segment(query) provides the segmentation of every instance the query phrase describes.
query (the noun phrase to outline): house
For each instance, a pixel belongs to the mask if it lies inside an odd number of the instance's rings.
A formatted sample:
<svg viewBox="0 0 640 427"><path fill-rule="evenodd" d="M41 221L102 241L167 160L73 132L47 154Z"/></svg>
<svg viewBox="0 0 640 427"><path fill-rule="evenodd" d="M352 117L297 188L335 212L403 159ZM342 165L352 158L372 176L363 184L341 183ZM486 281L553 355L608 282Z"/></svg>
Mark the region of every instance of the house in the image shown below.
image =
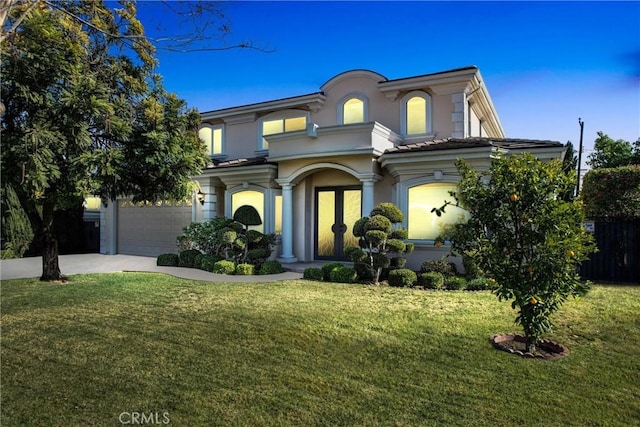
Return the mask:
<svg viewBox="0 0 640 427"><path fill-rule="evenodd" d="M175 239L190 221L203 221L219 216L231 217L239 205L250 204L257 208L263 220L261 231L280 235L276 255L282 263L318 260L342 260L344 247L357 244L351 226L380 202L393 202L405 213L405 226L417 248L409 258L408 267L417 268L423 260L444 256L448 249L434 247L434 240L443 225L461 220L466 212L453 208L440 218L430 211L442 205L459 179L454 162L463 157L476 168L488 169L495 152L517 153L528 151L543 159L560 158L564 152L564 146L558 142L506 138L497 113L477 67L471 66L452 70L406 78L390 80L371 70L352 70L331 78L314 93L201 113L199 134L209 150L211 162L196 178L201 190L192 200L134 204L128 200L117 200L101 212L101 252L154 255L176 251Z"/></svg>

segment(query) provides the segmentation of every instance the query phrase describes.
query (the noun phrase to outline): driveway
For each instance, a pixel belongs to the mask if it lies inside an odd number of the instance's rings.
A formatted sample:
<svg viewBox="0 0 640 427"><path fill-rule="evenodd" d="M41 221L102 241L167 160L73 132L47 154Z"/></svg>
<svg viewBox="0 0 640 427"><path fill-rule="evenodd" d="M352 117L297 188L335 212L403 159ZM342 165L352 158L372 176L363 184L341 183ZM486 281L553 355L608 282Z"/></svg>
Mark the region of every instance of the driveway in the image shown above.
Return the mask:
<svg viewBox="0 0 640 427"><path fill-rule="evenodd" d="M63 275L117 272L152 272L163 273L187 279L216 282L260 282L298 279L303 275L296 272L287 272L271 275L240 276L216 274L197 269L176 267L162 267L156 266L156 258L139 256L121 255L82 254L78 255L63 255L59 256L60 269ZM42 276L42 257L32 257L27 258L6 260L0 261L0 280L6 280L20 278L36 278Z"/></svg>

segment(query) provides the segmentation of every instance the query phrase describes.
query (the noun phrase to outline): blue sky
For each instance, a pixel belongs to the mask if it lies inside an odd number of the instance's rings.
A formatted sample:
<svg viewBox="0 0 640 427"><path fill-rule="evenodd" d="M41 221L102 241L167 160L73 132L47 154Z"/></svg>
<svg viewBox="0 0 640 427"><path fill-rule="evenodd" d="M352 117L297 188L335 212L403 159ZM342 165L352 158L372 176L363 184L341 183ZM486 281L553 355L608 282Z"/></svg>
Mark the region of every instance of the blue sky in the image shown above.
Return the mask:
<svg viewBox="0 0 640 427"><path fill-rule="evenodd" d="M271 52L243 49L190 53L159 52L159 73L163 75L166 87L188 101L190 106L205 111L317 92L323 83L342 72L354 69L368 69L393 79L425 74L471 65L479 67L508 137L571 141L578 147L580 129L577 118L584 120L584 160L591 151L597 131L603 131L613 138L634 141L640 137L640 2L541 2L420 1L400 2L367 1L287 2L233 2L223 3L223 10L230 22L231 30L225 41L228 45L249 41ZM139 6L142 20L149 33L154 34L156 22L169 16L158 2L145 2Z"/></svg>

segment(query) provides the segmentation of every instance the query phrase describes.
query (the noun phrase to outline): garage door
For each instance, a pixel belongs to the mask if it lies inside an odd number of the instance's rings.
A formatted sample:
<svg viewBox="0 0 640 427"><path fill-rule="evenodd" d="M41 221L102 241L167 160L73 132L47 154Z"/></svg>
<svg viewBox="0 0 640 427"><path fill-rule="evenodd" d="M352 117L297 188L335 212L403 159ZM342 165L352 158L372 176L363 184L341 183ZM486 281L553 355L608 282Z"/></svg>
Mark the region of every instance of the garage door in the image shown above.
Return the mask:
<svg viewBox="0 0 640 427"><path fill-rule="evenodd" d="M123 254L149 256L156 256L163 253L177 253L176 238L181 234L184 227L191 223L192 217L192 207L190 202L159 201L154 204L142 202L135 204L129 200L120 199L118 203L118 213L117 252Z"/></svg>

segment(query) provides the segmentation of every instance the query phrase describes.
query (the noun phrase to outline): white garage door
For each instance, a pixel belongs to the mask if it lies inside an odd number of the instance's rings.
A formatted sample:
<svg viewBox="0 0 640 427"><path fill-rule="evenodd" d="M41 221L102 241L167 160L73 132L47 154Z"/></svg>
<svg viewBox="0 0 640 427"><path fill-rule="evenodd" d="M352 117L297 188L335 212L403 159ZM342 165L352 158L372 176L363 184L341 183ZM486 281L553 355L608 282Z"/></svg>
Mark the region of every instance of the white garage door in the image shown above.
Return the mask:
<svg viewBox="0 0 640 427"><path fill-rule="evenodd" d="M117 252L123 254L149 256L154 257L163 253L177 253L176 239L182 232L183 228L191 223L192 217L192 209L191 202L160 201L154 204L140 202L135 204L129 200L118 200L118 215Z"/></svg>

